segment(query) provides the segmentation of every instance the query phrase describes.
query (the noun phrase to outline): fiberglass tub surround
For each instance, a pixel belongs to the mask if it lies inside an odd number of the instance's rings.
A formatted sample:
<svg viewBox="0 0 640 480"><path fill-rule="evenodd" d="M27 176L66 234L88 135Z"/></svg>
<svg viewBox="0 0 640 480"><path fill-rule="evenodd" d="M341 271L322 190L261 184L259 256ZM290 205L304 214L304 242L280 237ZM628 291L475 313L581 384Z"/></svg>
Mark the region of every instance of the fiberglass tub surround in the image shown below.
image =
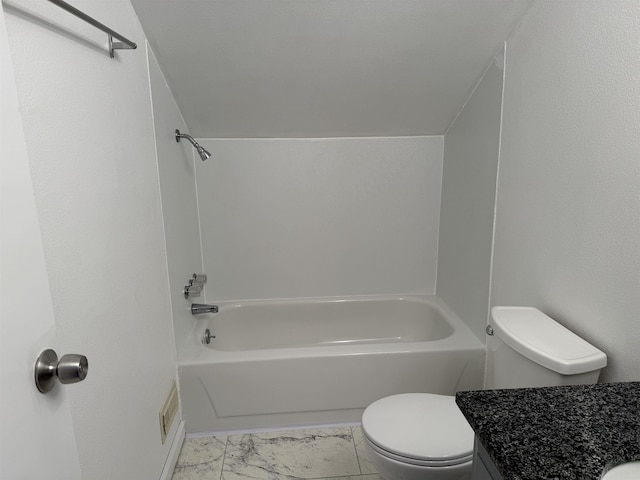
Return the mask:
<svg viewBox="0 0 640 480"><path fill-rule="evenodd" d="M291 425L308 425L359 421L364 408L374 401L387 395L405 392L427 392L453 395L457 390L481 388L484 350L480 342L442 300L434 296L400 296L396 295L315 299L275 300L219 303L219 313L203 315L197 322L188 344L181 349L179 361L184 415L189 433ZM215 337L208 346L202 342L202 338L207 327Z"/></svg>

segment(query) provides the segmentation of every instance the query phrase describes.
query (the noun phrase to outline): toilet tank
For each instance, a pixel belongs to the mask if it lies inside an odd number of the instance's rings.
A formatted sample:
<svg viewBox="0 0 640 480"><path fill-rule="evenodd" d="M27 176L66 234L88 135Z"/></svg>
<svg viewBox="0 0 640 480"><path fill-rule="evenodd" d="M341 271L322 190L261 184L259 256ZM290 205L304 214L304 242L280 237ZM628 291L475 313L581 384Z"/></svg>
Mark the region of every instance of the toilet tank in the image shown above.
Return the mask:
<svg viewBox="0 0 640 480"><path fill-rule="evenodd" d="M601 368L606 366L607 358L604 353L555 321L534 307L493 307L491 311L493 335L488 336L488 362L486 387L495 389L585 384L597 383Z"/></svg>

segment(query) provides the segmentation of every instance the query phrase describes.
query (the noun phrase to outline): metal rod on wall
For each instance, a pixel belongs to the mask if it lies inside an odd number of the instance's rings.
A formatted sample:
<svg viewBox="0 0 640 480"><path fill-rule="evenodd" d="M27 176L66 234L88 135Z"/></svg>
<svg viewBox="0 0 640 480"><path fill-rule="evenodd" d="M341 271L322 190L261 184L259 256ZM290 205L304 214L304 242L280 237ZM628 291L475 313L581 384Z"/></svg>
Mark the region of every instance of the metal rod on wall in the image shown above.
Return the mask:
<svg viewBox="0 0 640 480"><path fill-rule="evenodd" d="M47 0L50 2L97 28L107 34L109 38L109 49L110 57L114 59L114 49L137 49L137 44L93 18L62 0ZM113 38L120 40L120 42L113 42Z"/></svg>

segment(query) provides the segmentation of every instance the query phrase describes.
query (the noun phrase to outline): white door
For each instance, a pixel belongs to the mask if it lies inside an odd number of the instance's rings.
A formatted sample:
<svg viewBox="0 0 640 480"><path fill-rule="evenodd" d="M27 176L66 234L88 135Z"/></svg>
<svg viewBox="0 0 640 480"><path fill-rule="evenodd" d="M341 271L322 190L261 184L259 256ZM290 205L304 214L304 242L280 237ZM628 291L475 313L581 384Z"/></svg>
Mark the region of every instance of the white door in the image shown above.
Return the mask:
<svg viewBox="0 0 640 480"><path fill-rule="evenodd" d="M3 11L0 7L0 56L1 70L0 85L1 107L0 152L0 406L0 479L13 480L53 479L58 480L75 480L81 478L79 462L66 390L74 386L57 384L52 391L45 395L38 392L34 382L34 363L41 351L47 348L54 348L59 355L78 352L62 352L58 349L52 305L25 144L7 38Z"/></svg>

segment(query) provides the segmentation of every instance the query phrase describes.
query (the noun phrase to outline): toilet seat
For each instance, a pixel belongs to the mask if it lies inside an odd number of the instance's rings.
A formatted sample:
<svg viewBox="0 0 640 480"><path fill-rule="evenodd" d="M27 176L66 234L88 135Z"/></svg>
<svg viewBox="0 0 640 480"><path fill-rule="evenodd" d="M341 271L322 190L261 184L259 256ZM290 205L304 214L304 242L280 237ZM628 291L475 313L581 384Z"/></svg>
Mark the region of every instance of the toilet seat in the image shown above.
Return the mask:
<svg viewBox="0 0 640 480"><path fill-rule="evenodd" d="M394 395L381 399L371 404L365 411L362 418L362 429L366 440L371 448L379 454L400 462L418 466L443 467L463 464L472 460L473 452L474 433L455 403L454 397L450 396L420 393Z"/></svg>
<svg viewBox="0 0 640 480"><path fill-rule="evenodd" d="M403 463L417 466L432 467L446 467L464 464L472 461L473 454L466 455L458 458L451 458L445 461L431 460L416 459L400 455L383 449L374 443L368 438L365 435L365 439L372 450L387 458Z"/></svg>

